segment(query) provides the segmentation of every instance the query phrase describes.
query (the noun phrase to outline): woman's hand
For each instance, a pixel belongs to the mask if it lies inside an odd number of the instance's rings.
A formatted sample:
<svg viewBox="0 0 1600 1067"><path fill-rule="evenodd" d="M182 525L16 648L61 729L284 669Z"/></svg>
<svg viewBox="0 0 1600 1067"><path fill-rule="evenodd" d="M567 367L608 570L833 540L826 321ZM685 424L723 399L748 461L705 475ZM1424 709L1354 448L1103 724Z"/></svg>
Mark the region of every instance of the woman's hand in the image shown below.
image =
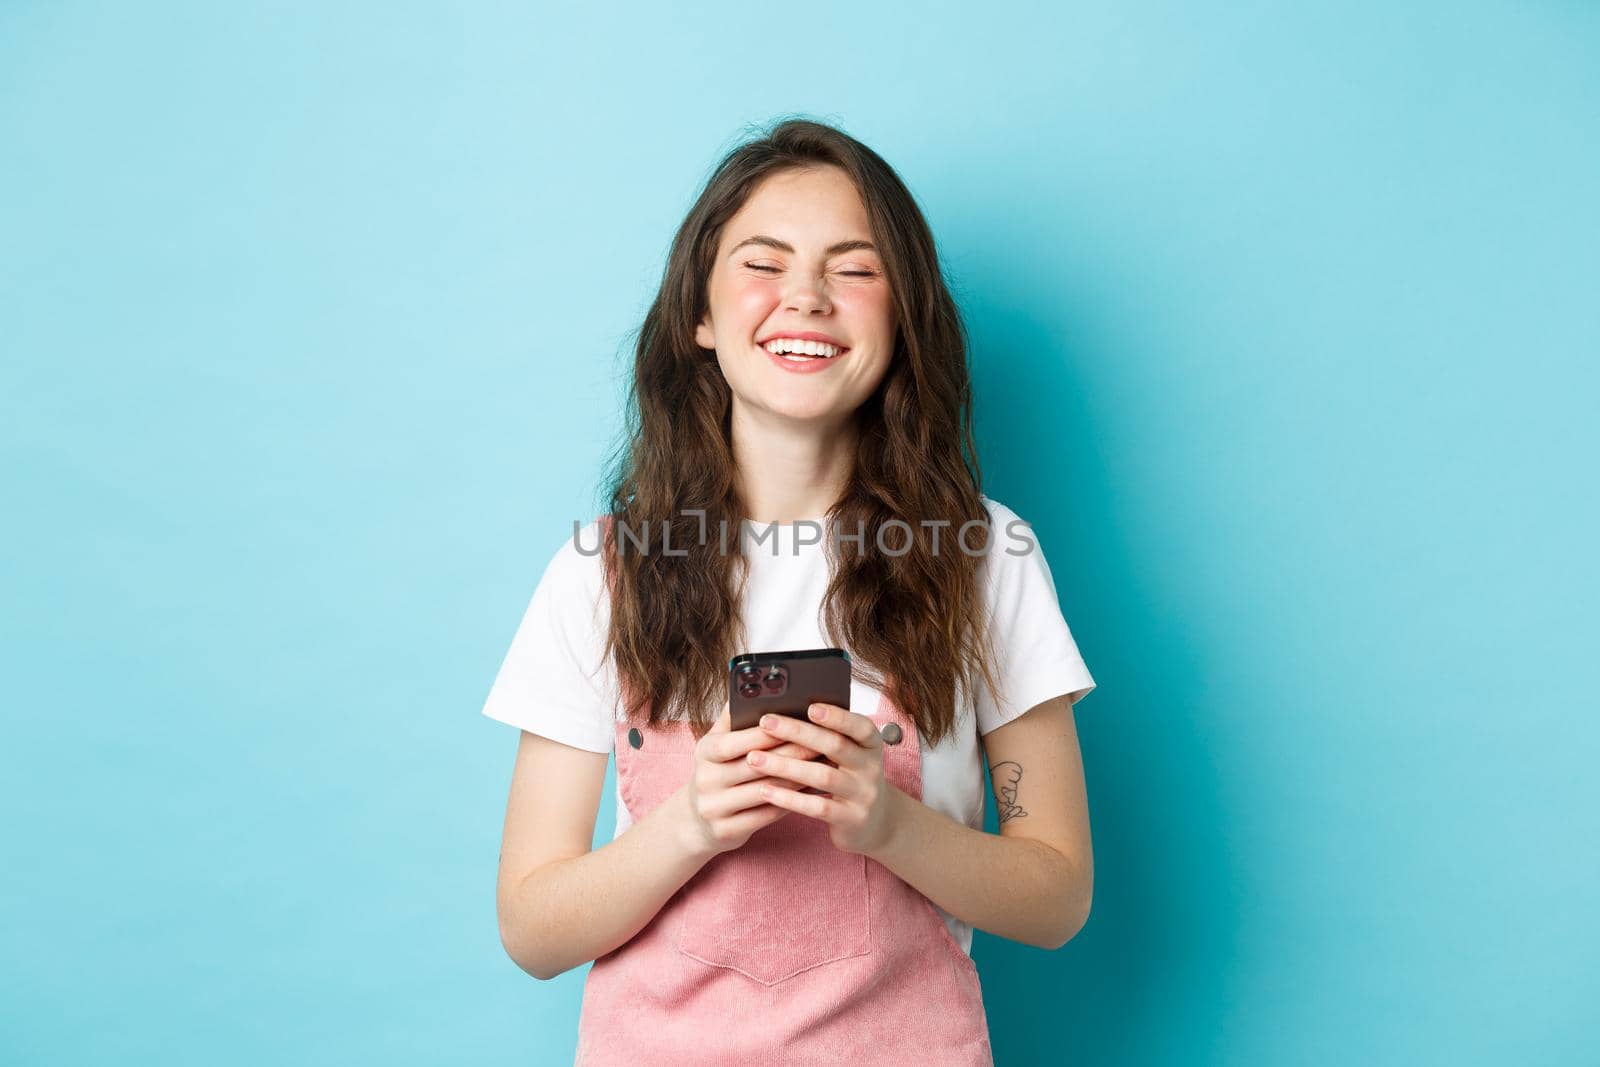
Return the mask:
<svg viewBox="0 0 1600 1067"><path fill-rule="evenodd" d="M825 755L833 764L805 762L778 751L751 750L745 759L754 768L787 781L776 785L769 779L752 787L772 805L826 821L833 845L843 851L870 854L884 847L896 825L897 802L904 794L885 779L883 767L883 740L873 720L831 704L812 704L807 722L782 715L764 715L759 727L777 739L801 743ZM818 788L820 793L805 793L792 788L796 784Z"/></svg>
<svg viewBox="0 0 1600 1067"><path fill-rule="evenodd" d="M785 809L764 802L760 788L777 780L765 777L746 761L746 755L755 750L770 751L775 757L800 764L818 757L819 752L800 743L787 743L756 726L733 732L729 707L726 702L717 723L695 744L693 773L683 789L689 816L690 849L698 855L713 856L742 846L754 832L789 814Z"/></svg>

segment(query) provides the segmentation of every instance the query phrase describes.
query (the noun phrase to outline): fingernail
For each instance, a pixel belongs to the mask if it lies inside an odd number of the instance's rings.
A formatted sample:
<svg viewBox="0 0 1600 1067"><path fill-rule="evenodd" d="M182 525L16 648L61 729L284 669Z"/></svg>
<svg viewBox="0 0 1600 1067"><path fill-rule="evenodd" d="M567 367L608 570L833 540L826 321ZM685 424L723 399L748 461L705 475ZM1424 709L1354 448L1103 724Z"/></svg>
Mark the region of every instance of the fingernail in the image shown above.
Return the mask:
<svg viewBox="0 0 1600 1067"><path fill-rule="evenodd" d="M768 713L761 718L761 725L765 728L771 728L777 725L777 717Z"/></svg>
<svg viewBox="0 0 1600 1067"><path fill-rule="evenodd" d="M814 704L809 707L808 712L811 719L815 720L819 720L825 715L825 709L819 705Z"/></svg>
<svg viewBox="0 0 1600 1067"><path fill-rule="evenodd" d="M764 752L754 751L749 754L749 759L752 764L759 765L765 763L766 755Z"/></svg>

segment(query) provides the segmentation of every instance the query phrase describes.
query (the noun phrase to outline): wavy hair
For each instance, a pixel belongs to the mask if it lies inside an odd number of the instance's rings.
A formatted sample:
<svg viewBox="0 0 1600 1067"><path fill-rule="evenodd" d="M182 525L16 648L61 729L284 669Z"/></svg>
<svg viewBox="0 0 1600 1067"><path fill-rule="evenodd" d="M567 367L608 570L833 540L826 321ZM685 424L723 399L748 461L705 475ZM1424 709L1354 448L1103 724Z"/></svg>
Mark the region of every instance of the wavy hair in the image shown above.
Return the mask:
<svg viewBox="0 0 1600 1067"><path fill-rule="evenodd" d="M698 736L711 727L726 697L728 659L747 650L740 606L749 561L741 551L723 552L714 530L742 531L747 516L737 490L730 431L731 391L717 363L695 340L695 327L707 309L709 279L723 228L761 182L780 171L835 166L852 179L862 199L892 292L897 339L883 381L855 412L858 446L846 490L826 514L842 531L867 533L853 551L824 535L831 573L819 620L830 643L850 650L855 677L884 691L934 744L953 729L958 687L974 692L976 678L994 690L993 651L977 573L982 558L951 543L968 523L967 549L982 554L993 546L973 436L967 330L942 275L933 236L913 196L893 169L875 152L833 125L791 117L730 151L714 169L674 237L659 289L637 333L623 438L610 462L605 551L611 575L611 613L604 654L613 657L630 721L646 706L651 724L688 718ZM875 532L895 519L910 529L883 536L895 554L882 551Z"/></svg>

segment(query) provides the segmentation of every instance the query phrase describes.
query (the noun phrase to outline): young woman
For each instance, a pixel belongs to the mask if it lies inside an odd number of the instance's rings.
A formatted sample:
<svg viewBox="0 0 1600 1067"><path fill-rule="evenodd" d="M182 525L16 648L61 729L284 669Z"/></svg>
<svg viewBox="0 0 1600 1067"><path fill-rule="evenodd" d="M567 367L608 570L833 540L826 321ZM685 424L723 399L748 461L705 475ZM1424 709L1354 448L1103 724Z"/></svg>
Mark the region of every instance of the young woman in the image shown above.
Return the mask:
<svg viewBox="0 0 1600 1067"><path fill-rule="evenodd" d="M971 947L973 927L1045 949L1064 945L1086 922L1092 891L1091 837L1072 704L1095 687L1062 615L1043 553L1015 512L982 494L972 435L966 337L923 216L897 174L871 149L827 124L790 119L731 152L717 167L677 233L662 283L637 339L628 441L612 478L609 513L575 530L544 569L483 712L522 729L506 815L497 891L501 941L515 963L542 979L591 961L579 1020L581 1065L840 1063L975 1065L993 1062ZM783 717L735 732L727 712L728 662L736 653L844 647L854 663L849 708L815 704L810 721ZM590 847L608 761L617 757L617 824L609 844ZM988 762L1001 815L998 835L983 831L983 759Z"/></svg>

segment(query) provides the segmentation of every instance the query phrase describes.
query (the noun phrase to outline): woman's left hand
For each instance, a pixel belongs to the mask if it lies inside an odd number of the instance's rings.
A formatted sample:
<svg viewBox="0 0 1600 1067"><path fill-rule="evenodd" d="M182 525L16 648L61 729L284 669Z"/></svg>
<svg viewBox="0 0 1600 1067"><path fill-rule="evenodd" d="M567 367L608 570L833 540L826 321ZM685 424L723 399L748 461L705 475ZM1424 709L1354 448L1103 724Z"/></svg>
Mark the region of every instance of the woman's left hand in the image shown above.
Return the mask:
<svg viewBox="0 0 1600 1067"><path fill-rule="evenodd" d="M892 835L902 792L885 778L883 766L884 742L875 723L867 717L833 705L820 703L811 705L809 722L774 714L763 715L760 726L774 736L809 747L833 762L833 767L819 761L805 761L759 749L751 751L746 758L763 773L819 789L822 793L807 793L771 785L762 790L768 803L827 822L832 843L841 850L869 855L881 849Z"/></svg>

